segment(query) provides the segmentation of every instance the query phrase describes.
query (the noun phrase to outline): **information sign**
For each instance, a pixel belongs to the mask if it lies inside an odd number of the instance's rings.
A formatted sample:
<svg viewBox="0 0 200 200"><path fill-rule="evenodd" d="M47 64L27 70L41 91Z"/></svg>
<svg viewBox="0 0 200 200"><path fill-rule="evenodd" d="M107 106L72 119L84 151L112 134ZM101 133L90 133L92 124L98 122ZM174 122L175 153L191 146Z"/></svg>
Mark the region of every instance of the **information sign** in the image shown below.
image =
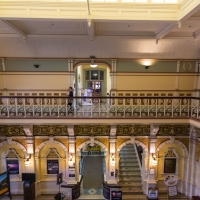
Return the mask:
<svg viewBox="0 0 200 200"><path fill-rule="evenodd" d="M112 200L122 200L122 191L112 191L111 194Z"/></svg>

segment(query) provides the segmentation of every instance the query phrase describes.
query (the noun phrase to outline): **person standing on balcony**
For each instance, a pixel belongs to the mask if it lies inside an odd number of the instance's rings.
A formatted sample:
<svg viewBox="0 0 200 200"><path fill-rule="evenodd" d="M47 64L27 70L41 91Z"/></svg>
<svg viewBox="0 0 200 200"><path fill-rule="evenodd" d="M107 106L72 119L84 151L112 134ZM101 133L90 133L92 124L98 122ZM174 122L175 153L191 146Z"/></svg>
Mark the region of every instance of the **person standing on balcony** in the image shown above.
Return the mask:
<svg viewBox="0 0 200 200"><path fill-rule="evenodd" d="M73 103L73 98L69 98L68 101L68 113L72 113L73 109L72 105ZM69 92L68 96L71 97L73 97L73 88L71 87L69 87Z"/></svg>

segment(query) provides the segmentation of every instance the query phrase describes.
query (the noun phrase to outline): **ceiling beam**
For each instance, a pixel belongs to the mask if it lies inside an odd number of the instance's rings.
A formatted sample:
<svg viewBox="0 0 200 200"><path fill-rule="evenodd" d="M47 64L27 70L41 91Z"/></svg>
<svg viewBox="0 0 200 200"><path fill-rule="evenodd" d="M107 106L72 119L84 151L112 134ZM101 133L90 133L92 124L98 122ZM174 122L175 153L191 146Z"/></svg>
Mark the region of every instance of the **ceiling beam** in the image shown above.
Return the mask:
<svg viewBox="0 0 200 200"><path fill-rule="evenodd" d="M94 27L95 24L94 24L93 20L88 20L87 25L86 24L87 28L89 37L92 42L94 39L95 34Z"/></svg>
<svg viewBox="0 0 200 200"><path fill-rule="evenodd" d="M200 29L199 29L193 33L194 40L197 41L200 39Z"/></svg>
<svg viewBox="0 0 200 200"><path fill-rule="evenodd" d="M9 22L5 20L1 20L1 23L11 30L13 31L25 40L27 37L27 35L15 26L13 25Z"/></svg>
<svg viewBox="0 0 200 200"><path fill-rule="evenodd" d="M158 40L162 38L166 35L176 26L177 26L177 23L171 23L168 25L163 29L156 35L156 40Z"/></svg>

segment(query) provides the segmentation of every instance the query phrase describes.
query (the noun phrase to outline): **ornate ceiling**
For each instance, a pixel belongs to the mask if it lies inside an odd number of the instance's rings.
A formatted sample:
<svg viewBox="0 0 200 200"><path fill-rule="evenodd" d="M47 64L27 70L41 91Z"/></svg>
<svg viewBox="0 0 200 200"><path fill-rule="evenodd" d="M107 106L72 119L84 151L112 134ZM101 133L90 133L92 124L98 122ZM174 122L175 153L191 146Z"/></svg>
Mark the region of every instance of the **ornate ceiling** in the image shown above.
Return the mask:
<svg viewBox="0 0 200 200"><path fill-rule="evenodd" d="M133 59L142 58L173 59L200 59L200 0L178 0L177 3L167 3L169 0L157 0L157 4L155 0L132 1L128 2L120 1L93 1L95 0L85 1L49 0L31 0L27 1L23 0L0 0L0 47L0 57L4 58L9 57L32 58L89 58L91 54L99 58L129 58Z"/></svg>

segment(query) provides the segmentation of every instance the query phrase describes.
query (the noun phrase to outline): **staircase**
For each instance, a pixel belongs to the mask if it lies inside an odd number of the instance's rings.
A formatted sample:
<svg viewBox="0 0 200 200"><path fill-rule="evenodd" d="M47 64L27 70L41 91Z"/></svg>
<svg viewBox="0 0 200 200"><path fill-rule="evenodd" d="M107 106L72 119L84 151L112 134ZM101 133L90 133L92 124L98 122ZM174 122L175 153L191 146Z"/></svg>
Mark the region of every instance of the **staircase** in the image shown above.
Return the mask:
<svg viewBox="0 0 200 200"><path fill-rule="evenodd" d="M145 200L147 199L146 195L143 194L142 186L141 182L142 183L141 173L138 161L137 156L134 145L132 144L127 144L127 145L123 147L120 151L119 171L119 183L118 183L122 188L122 196L123 200L134 199L141 200Z"/></svg>

